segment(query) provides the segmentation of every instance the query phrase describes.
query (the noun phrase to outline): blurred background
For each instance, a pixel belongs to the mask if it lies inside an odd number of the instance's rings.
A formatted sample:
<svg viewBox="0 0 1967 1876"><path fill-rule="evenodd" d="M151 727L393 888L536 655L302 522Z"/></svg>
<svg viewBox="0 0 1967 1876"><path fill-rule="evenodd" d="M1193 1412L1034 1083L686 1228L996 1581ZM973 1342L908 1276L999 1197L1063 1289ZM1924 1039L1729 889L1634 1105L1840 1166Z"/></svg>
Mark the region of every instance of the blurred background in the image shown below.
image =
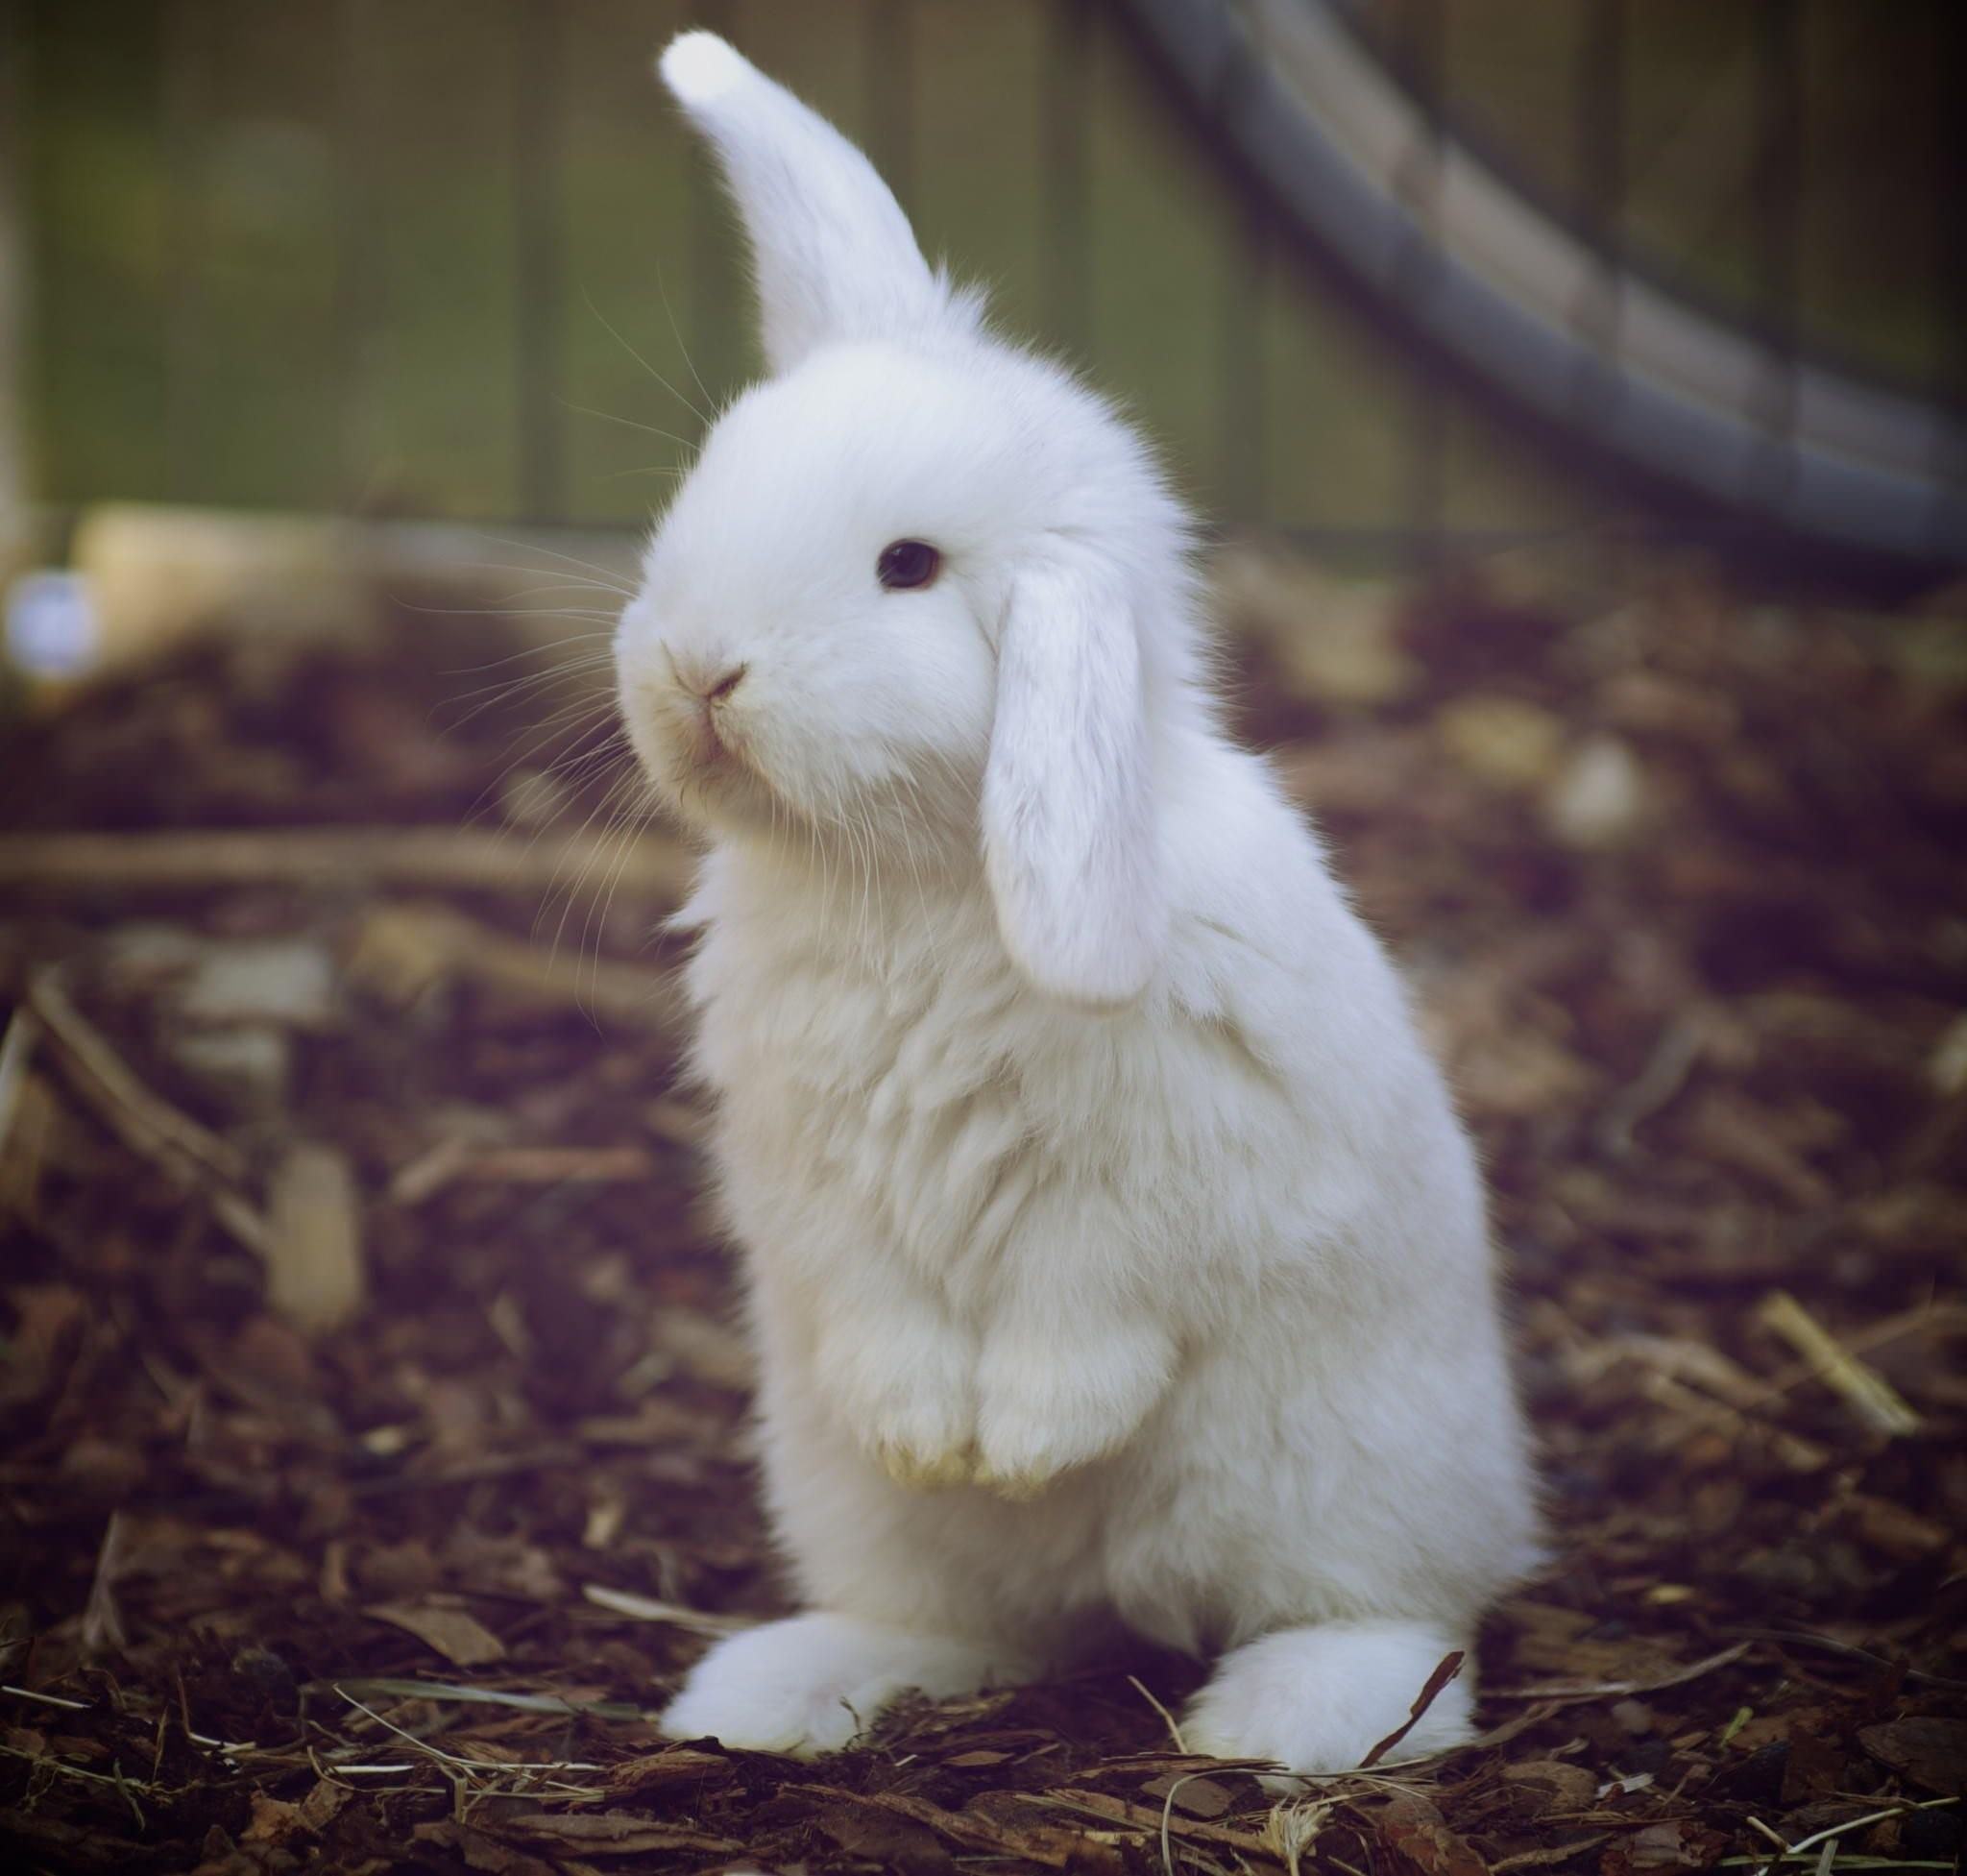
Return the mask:
<svg viewBox="0 0 1967 1876"><path fill-rule="evenodd" d="M60 517L108 499L619 528L643 523L711 409L756 368L741 263L711 178L651 80L651 50L688 19L716 25L863 143L891 181L930 250L989 285L1003 326L1070 357L1137 410L1211 519L1298 536L1333 562L1380 572L1502 543L1640 523L1769 567L1814 547L1916 579L1960 558L1967 323L1957 77L1964 29L1943 0L8 0L9 316L2 326L21 495Z"/></svg>

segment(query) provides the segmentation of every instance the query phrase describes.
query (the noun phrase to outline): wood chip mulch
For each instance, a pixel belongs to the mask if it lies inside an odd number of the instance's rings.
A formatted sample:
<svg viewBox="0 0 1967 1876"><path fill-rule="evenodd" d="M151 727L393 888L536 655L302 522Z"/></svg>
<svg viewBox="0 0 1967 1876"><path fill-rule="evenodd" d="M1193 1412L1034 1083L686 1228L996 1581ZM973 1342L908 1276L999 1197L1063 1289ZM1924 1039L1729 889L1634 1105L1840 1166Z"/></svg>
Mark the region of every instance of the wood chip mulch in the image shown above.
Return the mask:
<svg viewBox="0 0 1967 1876"><path fill-rule="evenodd" d="M1277 575L1240 587L1240 713L1323 822L1364 907L1401 950L1488 1157L1548 1483L1554 1560L1484 1634L1480 1745L1269 1797L1250 1770L1183 1757L1167 1725L1200 1670L1149 1653L1061 1683L900 1712L863 1748L810 1766L661 1740L649 1718L708 1634L780 1606L753 1498L729 1272L695 1202L697 1115L675 1085L660 854L601 900L476 872L492 829L576 823L599 799L571 742L511 758L508 741L579 693L580 672L472 708L493 626L401 613L382 641L329 648L230 637L14 723L0 798L0 1836L12 1869L201 1872L761 1870L1334 1870L1348 1875L1956 1868L1967 1757L1967 623L1749 602L1701 572L1666 568L1604 592L1471 578L1415 599ZM209 877L217 829L272 835L265 877ZM46 835L122 835L69 869L49 861Z"/></svg>

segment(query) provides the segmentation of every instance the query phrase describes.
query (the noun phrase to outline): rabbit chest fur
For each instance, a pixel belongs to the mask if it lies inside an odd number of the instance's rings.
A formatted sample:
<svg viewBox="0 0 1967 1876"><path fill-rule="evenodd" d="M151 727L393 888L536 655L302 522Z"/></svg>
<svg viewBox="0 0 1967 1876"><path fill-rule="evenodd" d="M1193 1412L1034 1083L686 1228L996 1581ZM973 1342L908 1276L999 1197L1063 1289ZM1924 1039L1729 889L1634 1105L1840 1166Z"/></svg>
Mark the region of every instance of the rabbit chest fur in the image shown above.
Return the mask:
<svg viewBox="0 0 1967 1876"><path fill-rule="evenodd" d="M763 1415L767 1489L809 1597L892 1614L901 1596L922 1620L1067 1638L1103 1611L1178 1648L1234 1645L1275 1623L1406 1608L1460 1624L1531 1555L1524 1463L1494 1312L1478 1181L1435 1070L1416 1041L1398 985L1260 763L1225 749L1204 807L1168 817L1166 857L1178 884L1163 987L1138 1011L1085 1014L1032 990L1005 958L986 897L975 882L815 868L794 857L726 848L712 855L688 919L700 930L688 982L700 1012L697 1069L717 1096L715 1160L765 1360ZM1055 1429L1067 1477L1027 1503L959 1478L1007 1409L988 1379L1072 1420L1075 1376L1091 1358L1110 1398L1152 1389L1156 1402L1122 1439L1106 1443L1108 1397L1085 1403L1100 1430ZM931 1397L919 1482L884 1477L867 1443L886 1413L906 1448L918 1386Z"/></svg>

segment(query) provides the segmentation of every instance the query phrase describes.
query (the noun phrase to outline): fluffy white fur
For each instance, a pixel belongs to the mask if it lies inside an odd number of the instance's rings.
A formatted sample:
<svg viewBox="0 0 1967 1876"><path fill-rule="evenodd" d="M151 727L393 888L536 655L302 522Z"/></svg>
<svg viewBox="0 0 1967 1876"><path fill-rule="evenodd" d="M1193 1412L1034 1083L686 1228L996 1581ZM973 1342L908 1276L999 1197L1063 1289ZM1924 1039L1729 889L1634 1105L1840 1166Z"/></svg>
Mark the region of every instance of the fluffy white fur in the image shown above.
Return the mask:
<svg viewBox="0 0 1967 1876"><path fill-rule="evenodd" d="M1187 1720L1196 1744L1312 1771L1348 1766L1403 1721L1428 1674L1533 1557L1532 1486L1499 1325L1481 1191L1470 1152L1391 970L1265 766L1223 736L1204 684L1187 521L1134 435L1067 373L997 341L921 259L894 200L852 146L718 39L690 33L664 55L665 79L717 150L752 242L772 376L725 413L655 534L618 644L623 717L655 788L708 844L692 905L698 1070L718 1100L715 1153L724 1211L745 1258L769 1510L809 1613L718 1645L668 1710L671 1732L794 1752L838 1747L906 1687L941 1694L1058 1668L1116 1624L1222 1661ZM884 592L874 571L886 545L915 537L941 549L942 576L922 591ZM1432 1750L1468 1736L1468 1676L1441 1695L1409 1744Z"/></svg>

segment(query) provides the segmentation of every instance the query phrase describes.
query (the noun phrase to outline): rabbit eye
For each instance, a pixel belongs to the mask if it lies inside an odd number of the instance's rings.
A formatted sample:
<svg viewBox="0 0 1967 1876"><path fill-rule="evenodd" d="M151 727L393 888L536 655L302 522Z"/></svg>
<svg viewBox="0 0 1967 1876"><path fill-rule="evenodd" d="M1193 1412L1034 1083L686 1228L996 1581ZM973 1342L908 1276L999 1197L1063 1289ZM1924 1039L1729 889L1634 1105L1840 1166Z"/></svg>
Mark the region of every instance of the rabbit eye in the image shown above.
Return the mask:
<svg viewBox="0 0 1967 1876"><path fill-rule="evenodd" d="M880 554L877 564L878 578L885 590L893 591L924 588L935 580L941 569L942 557L934 546L918 540L902 540L890 544Z"/></svg>

